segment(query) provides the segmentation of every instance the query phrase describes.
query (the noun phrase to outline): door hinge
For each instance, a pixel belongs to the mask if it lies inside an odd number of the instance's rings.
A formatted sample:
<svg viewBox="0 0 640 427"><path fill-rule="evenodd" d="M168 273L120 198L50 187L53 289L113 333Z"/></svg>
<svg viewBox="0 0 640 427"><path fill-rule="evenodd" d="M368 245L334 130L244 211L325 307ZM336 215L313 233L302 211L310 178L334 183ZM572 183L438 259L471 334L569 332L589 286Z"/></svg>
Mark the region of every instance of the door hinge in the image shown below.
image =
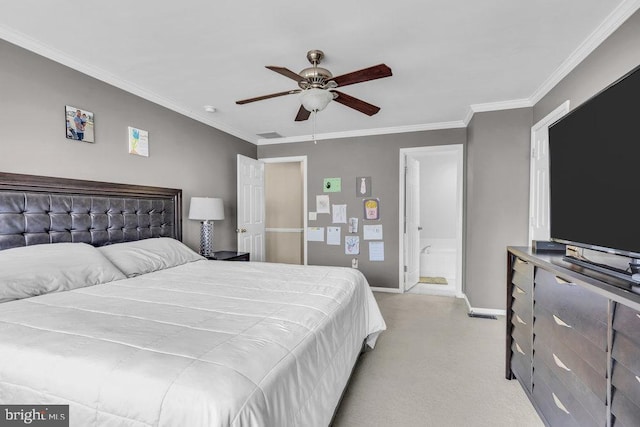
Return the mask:
<svg viewBox="0 0 640 427"><path fill-rule="evenodd" d="M405 274L407 271L408 273L408 268L405 264L404 269Z"/></svg>

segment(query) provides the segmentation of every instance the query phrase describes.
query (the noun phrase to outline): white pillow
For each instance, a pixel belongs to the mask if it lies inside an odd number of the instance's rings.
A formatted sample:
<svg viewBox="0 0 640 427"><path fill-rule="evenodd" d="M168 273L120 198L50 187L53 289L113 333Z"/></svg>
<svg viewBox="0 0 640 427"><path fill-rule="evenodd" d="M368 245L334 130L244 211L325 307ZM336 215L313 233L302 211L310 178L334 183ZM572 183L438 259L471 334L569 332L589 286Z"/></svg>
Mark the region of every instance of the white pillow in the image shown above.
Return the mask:
<svg viewBox="0 0 640 427"><path fill-rule="evenodd" d="M9 249L0 251L0 302L4 302L19 299L36 296L52 292L62 291L104 283L125 278L123 274L110 262L101 255L93 246L83 243L57 243L55 244L43 244Z"/></svg>
<svg viewBox="0 0 640 427"><path fill-rule="evenodd" d="M98 250L128 277L132 277L143 274L180 265L190 262L206 259L179 241L171 238L151 238L149 239L115 244L99 247Z"/></svg>

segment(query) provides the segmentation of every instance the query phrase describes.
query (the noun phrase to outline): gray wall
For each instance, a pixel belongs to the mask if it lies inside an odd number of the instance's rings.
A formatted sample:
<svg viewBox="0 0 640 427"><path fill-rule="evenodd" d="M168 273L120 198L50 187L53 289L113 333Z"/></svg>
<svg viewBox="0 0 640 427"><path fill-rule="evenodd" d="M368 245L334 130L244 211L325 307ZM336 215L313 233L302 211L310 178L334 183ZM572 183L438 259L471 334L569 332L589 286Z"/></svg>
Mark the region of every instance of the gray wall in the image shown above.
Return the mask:
<svg viewBox="0 0 640 427"><path fill-rule="evenodd" d="M236 199L236 153L256 158L256 146L133 95L6 42L0 39L0 171L7 172L177 188L183 189L185 219L183 223L185 243L197 250L199 246L199 223L186 219L190 196L212 196L224 198L226 219L216 222L215 249L236 249L235 221ZM63 128L65 104L91 111L95 114L96 144L67 140ZM127 154L127 126L134 126L149 131L150 158Z"/></svg>
<svg viewBox="0 0 640 427"><path fill-rule="evenodd" d="M570 108L573 109L636 67L640 64L640 11L637 11L620 27L534 106L534 123L543 118L566 100L570 99Z"/></svg>
<svg viewBox="0 0 640 427"><path fill-rule="evenodd" d="M513 245L520 246L527 245L528 221L530 146L530 131L533 115L532 108L477 113L473 117L468 127L466 179L465 252L465 292L472 307L505 309L506 260L506 246Z"/></svg>
<svg viewBox="0 0 640 427"><path fill-rule="evenodd" d="M450 129L443 130L318 141L317 145L311 142L288 144L258 146L258 158L304 155L308 156L308 201L309 211L315 211L317 194L330 194L331 204L347 204L347 216L360 218L359 230L360 242L359 268L366 276L371 286L381 287L398 288L399 242L398 230L399 224L399 148L457 144L464 144L466 140L466 129ZM325 243L308 242L308 264L324 265L351 266L352 256L344 255L344 246L329 246ZM372 196L380 198L381 221L362 221L363 213L362 198L356 197L356 176L372 176ZM368 243L362 239L362 223L372 224L379 223L383 225L385 249L385 262L368 262ZM342 193L323 193L323 178L340 177L342 181ZM327 227L332 225L330 215L318 215L318 221L309 221L309 226ZM344 223L342 229L342 242L348 228Z"/></svg>

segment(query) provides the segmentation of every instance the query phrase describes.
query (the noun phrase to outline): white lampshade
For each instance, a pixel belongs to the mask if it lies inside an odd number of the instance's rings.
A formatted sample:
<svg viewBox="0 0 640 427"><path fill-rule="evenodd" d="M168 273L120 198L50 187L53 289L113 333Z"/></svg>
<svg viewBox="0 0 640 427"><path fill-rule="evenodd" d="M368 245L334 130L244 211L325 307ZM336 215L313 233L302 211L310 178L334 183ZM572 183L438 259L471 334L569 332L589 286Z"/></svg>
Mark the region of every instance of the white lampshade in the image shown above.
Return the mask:
<svg viewBox="0 0 640 427"><path fill-rule="evenodd" d="M198 197L192 197L190 201L189 215L189 219L206 221L207 220L220 220L224 219L224 211L223 202L221 198Z"/></svg>
<svg viewBox="0 0 640 427"><path fill-rule="evenodd" d="M316 88L312 88L306 90L302 92L301 100L302 104L306 110L310 112L319 111L323 110L333 98L333 94L327 90L320 89Z"/></svg>

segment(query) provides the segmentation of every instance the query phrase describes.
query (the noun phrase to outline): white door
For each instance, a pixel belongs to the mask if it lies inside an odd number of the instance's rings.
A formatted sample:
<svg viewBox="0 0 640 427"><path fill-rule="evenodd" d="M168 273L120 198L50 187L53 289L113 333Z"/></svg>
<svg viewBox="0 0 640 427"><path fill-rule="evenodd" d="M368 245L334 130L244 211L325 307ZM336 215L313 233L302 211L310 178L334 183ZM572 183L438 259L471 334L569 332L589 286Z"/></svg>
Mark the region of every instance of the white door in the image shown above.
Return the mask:
<svg viewBox="0 0 640 427"><path fill-rule="evenodd" d="M264 191L264 163L246 156L238 155L237 160L237 232L238 239L237 244L239 252L249 252L251 261L265 261L265 227L264 212L265 208Z"/></svg>
<svg viewBox="0 0 640 427"><path fill-rule="evenodd" d="M405 263L405 291L409 290L419 282L420 272L420 261L419 257L420 249L420 227L419 223L420 219L420 164L416 159L406 156L405 177L405 251L404 255Z"/></svg>
<svg viewBox="0 0 640 427"><path fill-rule="evenodd" d="M543 119L532 127L531 134L531 154L530 177L530 210L529 233L529 241L538 240L550 240L550 224L549 217L550 213L549 178L549 126L566 114L569 110L569 101L566 101Z"/></svg>

